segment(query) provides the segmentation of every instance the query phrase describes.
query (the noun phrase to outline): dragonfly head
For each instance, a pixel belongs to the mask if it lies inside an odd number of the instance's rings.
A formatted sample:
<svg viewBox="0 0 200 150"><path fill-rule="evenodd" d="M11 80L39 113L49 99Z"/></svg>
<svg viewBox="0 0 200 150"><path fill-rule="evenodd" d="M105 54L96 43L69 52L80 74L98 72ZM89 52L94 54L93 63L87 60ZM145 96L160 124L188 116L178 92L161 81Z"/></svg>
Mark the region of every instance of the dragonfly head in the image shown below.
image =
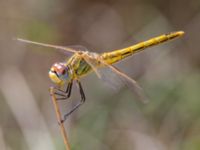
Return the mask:
<svg viewBox="0 0 200 150"><path fill-rule="evenodd" d="M63 63L54 63L49 72L49 76L52 81L56 84L61 85L65 83L69 78L69 68Z"/></svg>

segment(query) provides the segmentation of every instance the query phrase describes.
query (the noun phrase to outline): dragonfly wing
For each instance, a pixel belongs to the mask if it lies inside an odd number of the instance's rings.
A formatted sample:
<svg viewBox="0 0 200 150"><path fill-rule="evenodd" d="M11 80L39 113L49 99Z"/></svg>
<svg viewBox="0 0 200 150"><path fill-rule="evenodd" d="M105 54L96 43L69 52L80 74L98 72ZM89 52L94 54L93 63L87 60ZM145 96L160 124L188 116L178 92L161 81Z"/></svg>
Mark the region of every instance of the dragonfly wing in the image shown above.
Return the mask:
<svg viewBox="0 0 200 150"><path fill-rule="evenodd" d="M145 93L142 87L133 79L129 77L129 76L122 72L118 69L116 67L112 66L112 67L116 69L112 71L116 72L114 71L117 70L116 74L117 73L120 77L121 76L120 78L124 81L125 85L137 96L142 102L147 103L149 101L145 94Z"/></svg>
<svg viewBox="0 0 200 150"><path fill-rule="evenodd" d="M94 63L94 61L92 61L87 57L83 57L83 58L91 67L96 74L99 78L102 78L101 74ZM95 59L95 61L96 61L96 60Z"/></svg>
<svg viewBox="0 0 200 150"><path fill-rule="evenodd" d="M29 40L19 38L15 39L18 40L18 41L30 44L33 44L46 47L52 48L60 50L64 52L76 53L77 51L78 50L68 47L67 47L56 45L49 44L37 42Z"/></svg>
<svg viewBox="0 0 200 150"><path fill-rule="evenodd" d="M117 92L118 91L122 88L124 87L125 83L123 79L119 77L119 75L113 72L110 68L106 67L101 67L103 68L99 68L98 70L100 74L101 78L100 78L105 84L106 85L111 88L115 91Z"/></svg>
<svg viewBox="0 0 200 150"><path fill-rule="evenodd" d="M114 80L114 84L117 85L115 82L116 82L116 81L121 83L118 83L123 85L124 83L137 97L140 100L145 103L147 103L149 101L145 94L145 93L140 85L133 79L129 77L129 76L122 72L117 68L111 65L106 66L111 70L112 74L115 74L115 78L114 79L112 78L113 81L110 82L113 82Z"/></svg>
<svg viewBox="0 0 200 150"><path fill-rule="evenodd" d="M66 47L77 51L88 51L88 48L84 47L86 46L78 45L69 45Z"/></svg>
<svg viewBox="0 0 200 150"><path fill-rule="evenodd" d="M59 51L64 54L68 56L69 54L69 52L65 50L66 49L70 49L75 51L78 52L83 51L87 51L89 50L85 47L81 45L67 45L69 46L64 46L64 47L65 49L61 49Z"/></svg>
<svg viewBox="0 0 200 150"><path fill-rule="evenodd" d="M88 55L88 56L83 58L87 58L87 61L86 59L85 59L95 72L97 75L97 76L106 81L107 81L116 87L120 87L119 84L124 84L129 87L129 89L133 91L133 92L139 99L145 103L149 102L148 101L148 99L145 95L143 90L139 84L133 79L129 77L129 76L122 72L118 69L115 67L111 65L106 63L105 61L100 58L99 57L97 61L95 58L94 58ZM105 71L102 69L97 68L93 62L97 62L98 60L102 65L106 67L106 68L109 72L109 74L105 74ZM90 57L88 58L86 57Z"/></svg>

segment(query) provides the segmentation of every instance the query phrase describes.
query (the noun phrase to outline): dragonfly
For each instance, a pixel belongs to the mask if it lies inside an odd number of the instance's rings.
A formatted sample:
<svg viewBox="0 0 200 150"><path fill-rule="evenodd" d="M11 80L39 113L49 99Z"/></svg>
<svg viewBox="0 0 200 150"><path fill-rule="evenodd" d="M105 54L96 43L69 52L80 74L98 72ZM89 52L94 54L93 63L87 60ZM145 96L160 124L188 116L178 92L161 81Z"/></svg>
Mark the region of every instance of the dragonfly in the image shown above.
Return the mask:
<svg viewBox="0 0 200 150"><path fill-rule="evenodd" d="M66 60L61 62L57 62L53 64L49 71L49 76L52 81L56 86L53 88L55 89L54 93L57 100L65 100L69 98L71 94L73 84L75 81L80 93L80 101L69 111L63 116L62 123L76 110L85 102L86 98L80 79L91 72L95 72L98 77L102 78L99 68L105 67L110 70L128 83L129 87L133 87L136 94L145 99L142 88L138 85L136 81L121 71L112 64L114 64L134 54L152 46L180 37L184 34L184 31L177 31L166 34L161 35L139 43L125 48L102 53L96 53L81 49L80 47L75 48L56 45L42 43L24 39L18 38L17 40L21 42L57 49L71 54L70 58ZM66 86L66 89L63 88Z"/></svg>

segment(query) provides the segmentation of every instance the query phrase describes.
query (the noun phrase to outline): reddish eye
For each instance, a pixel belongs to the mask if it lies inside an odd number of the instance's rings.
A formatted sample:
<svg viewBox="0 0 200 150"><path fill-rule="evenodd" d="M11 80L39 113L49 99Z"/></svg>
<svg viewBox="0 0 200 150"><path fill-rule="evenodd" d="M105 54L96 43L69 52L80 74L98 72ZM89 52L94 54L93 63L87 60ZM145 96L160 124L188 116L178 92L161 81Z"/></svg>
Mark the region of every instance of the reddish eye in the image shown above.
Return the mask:
<svg viewBox="0 0 200 150"><path fill-rule="evenodd" d="M67 67L62 63L56 63L52 66L51 71L53 72L60 78L67 78L68 76Z"/></svg>
<svg viewBox="0 0 200 150"><path fill-rule="evenodd" d="M62 74L63 75L67 72L65 71L67 70L63 69Z"/></svg>

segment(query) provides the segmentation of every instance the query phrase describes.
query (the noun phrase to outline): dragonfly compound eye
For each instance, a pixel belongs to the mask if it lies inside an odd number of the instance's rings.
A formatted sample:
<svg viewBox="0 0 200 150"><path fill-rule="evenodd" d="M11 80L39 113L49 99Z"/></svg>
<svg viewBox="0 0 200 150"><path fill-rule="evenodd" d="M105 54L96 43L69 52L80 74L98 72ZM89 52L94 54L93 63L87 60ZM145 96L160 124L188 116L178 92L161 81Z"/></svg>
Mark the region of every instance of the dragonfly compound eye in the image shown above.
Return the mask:
<svg viewBox="0 0 200 150"><path fill-rule="evenodd" d="M55 63L51 68L49 72L49 76L52 81L57 84L61 84L65 82L68 77L67 68L63 63Z"/></svg>
<svg viewBox="0 0 200 150"><path fill-rule="evenodd" d="M61 74L64 75L65 75L66 71L67 70L63 69Z"/></svg>

